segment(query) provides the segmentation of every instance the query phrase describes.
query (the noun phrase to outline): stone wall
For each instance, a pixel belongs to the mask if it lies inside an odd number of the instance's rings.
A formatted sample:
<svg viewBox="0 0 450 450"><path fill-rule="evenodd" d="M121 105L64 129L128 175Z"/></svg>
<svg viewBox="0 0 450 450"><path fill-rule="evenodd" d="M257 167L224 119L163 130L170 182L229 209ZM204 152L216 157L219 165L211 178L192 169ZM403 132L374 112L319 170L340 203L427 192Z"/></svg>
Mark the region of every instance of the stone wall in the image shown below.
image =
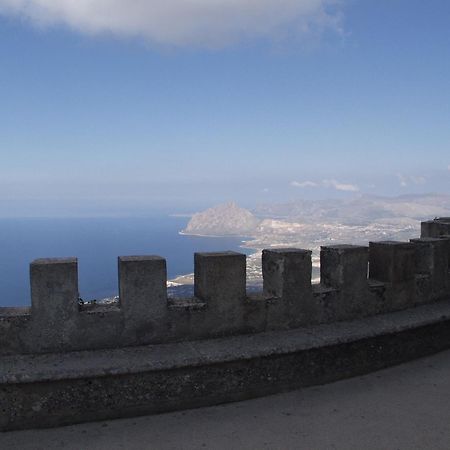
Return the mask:
<svg viewBox="0 0 450 450"><path fill-rule="evenodd" d="M370 242L369 246L339 245L321 247L321 284L311 285L311 251L299 249L267 249L262 253L263 293L249 295L246 291L246 258L244 254L232 252L196 254L194 298L167 298L166 283L166 260L157 256L118 257L119 288L120 302L116 305L79 305L77 259L43 259L32 262L30 268L31 290L31 308L0 308L0 355L44 353L99 349L197 340L223 336L293 329L313 325L355 319L403 309L422 304L435 302L449 297L450 218L442 218L422 223L422 238L404 242Z"/></svg>

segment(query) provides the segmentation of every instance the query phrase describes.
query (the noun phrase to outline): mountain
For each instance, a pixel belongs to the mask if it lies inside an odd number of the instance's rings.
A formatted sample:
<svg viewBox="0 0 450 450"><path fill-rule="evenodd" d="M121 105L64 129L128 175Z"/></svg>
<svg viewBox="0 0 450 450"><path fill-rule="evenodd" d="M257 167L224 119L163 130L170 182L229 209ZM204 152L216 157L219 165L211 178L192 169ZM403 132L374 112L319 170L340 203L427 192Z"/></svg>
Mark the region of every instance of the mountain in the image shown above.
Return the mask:
<svg viewBox="0 0 450 450"><path fill-rule="evenodd" d="M255 206L253 213L232 203L216 206L193 216L183 233L211 236L236 235L249 237L242 246L256 250L247 260L247 281L249 286L260 286L262 282L261 265L261 250L265 248L278 247L292 247L312 250L313 280L317 283L320 273L320 246L343 243L367 245L369 241L391 240L406 241L420 235L420 221L430 219L436 216L450 216L450 195L440 194L427 194L425 195L407 195L395 197L385 197L364 195L348 200L323 200L317 201L299 200L281 204L267 204Z"/></svg>
<svg viewBox="0 0 450 450"><path fill-rule="evenodd" d="M351 225L366 225L376 222L392 220L397 221L403 219L408 219L417 221L424 220L438 216L448 216L450 212L450 196L443 194L424 194L420 195L406 195L395 197L384 197L368 195L361 195L360 197L348 200L319 200L315 201L299 200L283 204L267 204L257 206L253 212L259 217L276 218L301 223L317 223L324 222Z"/></svg>
<svg viewBox="0 0 450 450"><path fill-rule="evenodd" d="M253 234L260 222L250 211L240 207L233 201L228 203L219 205L193 215L187 226L182 234L214 236L248 236Z"/></svg>

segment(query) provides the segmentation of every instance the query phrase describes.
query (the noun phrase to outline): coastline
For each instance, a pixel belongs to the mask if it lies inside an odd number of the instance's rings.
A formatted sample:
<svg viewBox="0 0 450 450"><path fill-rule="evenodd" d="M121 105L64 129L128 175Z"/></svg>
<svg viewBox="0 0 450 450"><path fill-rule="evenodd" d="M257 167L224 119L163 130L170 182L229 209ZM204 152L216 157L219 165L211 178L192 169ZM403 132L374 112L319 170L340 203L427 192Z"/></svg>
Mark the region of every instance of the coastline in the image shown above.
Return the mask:
<svg viewBox="0 0 450 450"><path fill-rule="evenodd" d="M247 267L247 272L253 274L253 281L260 278L256 276L260 270L260 262L257 261L262 250L257 248L247 246L248 241L255 238L251 236L233 235L229 234L225 235L197 234L195 233L188 233L181 230L177 233L183 236L187 236L207 238L238 238L242 239L241 243L238 247L247 249L252 251L247 257L248 261L253 261L253 263ZM168 287L173 287L190 285L194 285L194 273L189 273L187 274L180 274L168 280L167 283Z"/></svg>
<svg viewBox="0 0 450 450"><path fill-rule="evenodd" d="M249 236L245 236L238 234L215 235L210 234L190 233L182 230L178 232L178 234L183 236L202 237L223 238L240 238L245 239L250 238L248 239L252 239L255 237Z"/></svg>
<svg viewBox="0 0 450 450"><path fill-rule="evenodd" d="M239 247L249 250L250 252L247 256L247 284L249 288L262 286L262 268L261 255L263 248L248 245L258 237L254 236L230 235L232 234L223 235L199 234L193 233L189 233L182 230L177 233L183 236L189 236L207 238L238 238L242 239ZM194 285L194 273L190 273L188 274L180 274L168 280L168 286L173 287ZM318 274L320 267L320 256L313 250L312 263L313 271L312 278L312 282L315 283L319 282L320 278Z"/></svg>

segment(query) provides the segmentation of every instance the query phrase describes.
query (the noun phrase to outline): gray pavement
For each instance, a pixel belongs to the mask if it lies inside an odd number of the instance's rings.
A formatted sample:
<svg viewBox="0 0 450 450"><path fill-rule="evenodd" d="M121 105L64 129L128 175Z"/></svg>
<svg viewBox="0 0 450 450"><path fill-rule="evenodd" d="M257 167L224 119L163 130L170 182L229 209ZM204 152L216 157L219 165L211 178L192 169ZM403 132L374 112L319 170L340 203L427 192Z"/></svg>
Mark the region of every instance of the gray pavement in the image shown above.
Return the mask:
<svg viewBox="0 0 450 450"><path fill-rule="evenodd" d="M364 376L325 385L243 402L180 412L136 418L76 425L54 429L0 433L0 449L41 450L64 449L82 450L87 449L256 449L306 449L310 450L329 449L424 449L450 449L450 350L433 356Z"/></svg>

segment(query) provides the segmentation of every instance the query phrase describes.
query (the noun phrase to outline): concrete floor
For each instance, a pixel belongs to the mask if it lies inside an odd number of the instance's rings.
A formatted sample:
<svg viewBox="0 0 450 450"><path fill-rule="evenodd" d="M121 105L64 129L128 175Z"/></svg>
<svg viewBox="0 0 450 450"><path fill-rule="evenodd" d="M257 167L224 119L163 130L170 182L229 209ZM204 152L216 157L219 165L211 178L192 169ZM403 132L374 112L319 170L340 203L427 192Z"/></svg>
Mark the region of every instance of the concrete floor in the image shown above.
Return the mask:
<svg viewBox="0 0 450 450"><path fill-rule="evenodd" d="M63 449L83 450L88 449L258 449L306 449L310 450L329 449L402 449L413 450L450 449L450 350L437 355L368 375L335 383L249 401L219 406L139 418L84 424L55 429L0 433L0 449L40 450Z"/></svg>

